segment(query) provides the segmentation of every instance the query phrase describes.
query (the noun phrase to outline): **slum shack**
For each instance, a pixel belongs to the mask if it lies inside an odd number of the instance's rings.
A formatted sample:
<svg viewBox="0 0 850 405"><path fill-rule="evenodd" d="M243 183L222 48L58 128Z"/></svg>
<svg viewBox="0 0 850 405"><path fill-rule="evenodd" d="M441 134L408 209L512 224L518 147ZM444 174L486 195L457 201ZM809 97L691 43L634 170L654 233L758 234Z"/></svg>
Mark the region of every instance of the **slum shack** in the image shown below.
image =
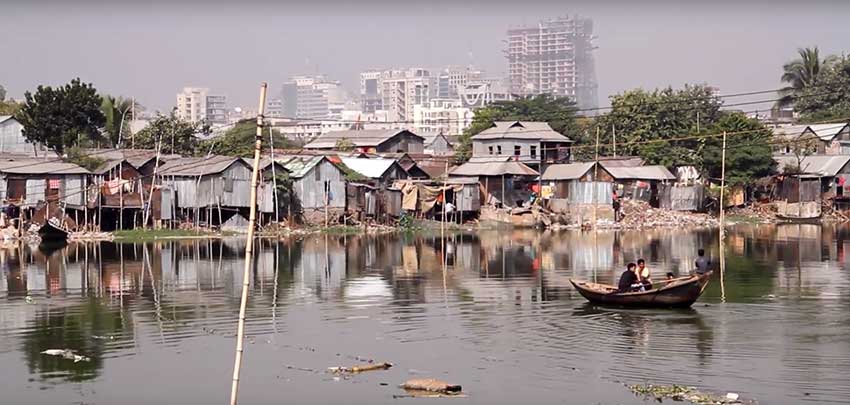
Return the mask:
<svg viewBox="0 0 850 405"><path fill-rule="evenodd" d="M290 200L287 204L287 217L291 220L297 218L306 224L337 223L344 213L346 206L345 173L326 156L294 155L287 155L275 159L289 171L292 182L293 193L289 194Z"/></svg>
<svg viewBox="0 0 850 405"><path fill-rule="evenodd" d="M91 181L97 188L97 198L90 201L89 208L97 209L97 223L101 230L130 229L136 227L141 219L140 214L143 208L144 196L141 175L135 167L130 164L119 154L113 159L108 159L91 171Z"/></svg>
<svg viewBox="0 0 850 405"><path fill-rule="evenodd" d="M206 157L189 157L171 160L162 165L156 176L161 179L162 185L174 190L176 203L173 207L175 214L170 217L180 220L191 222L199 226L204 225L208 226L219 225L237 213L242 213L244 217L250 208L251 182L251 168L243 159L236 157L214 155Z"/></svg>
<svg viewBox="0 0 850 405"><path fill-rule="evenodd" d="M665 167L660 165L627 167L616 166L607 164L603 161L599 164L610 176L615 185L615 190L620 197L648 202L652 207L656 208L660 207L659 198L659 185L675 182L677 178Z"/></svg>
<svg viewBox="0 0 850 405"><path fill-rule="evenodd" d="M541 195L550 211L561 214L569 214L571 223L583 223L585 218L594 217L598 219L614 220L612 201L612 177L601 165L595 162L580 162L582 163L558 164L547 166L541 177Z"/></svg>
<svg viewBox="0 0 850 405"><path fill-rule="evenodd" d="M530 198L532 184L536 184L535 178L539 175L537 171L520 162L514 161L509 157L478 158L474 157L465 163L449 171L450 177L477 177L480 185L483 189L483 205L513 207L520 206Z"/></svg>
<svg viewBox="0 0 850 405"><path fill-rule="evenodd" d="M281 163L266 157L260 159L259 173L260 179L257 190L258 218L261 226L265 223L270 221L279 222L285 214L286 208L285 203L290 199L285 193L290 189L291 181L289 172ZM239 219L235 218L228 225L236 226ZM247 162L253 162L253 159L246 159Z"/></svg>
<svg viewBox="0 0 850 405"><path fill-rule="evenodd" d="M844 210L850 203L850 186L847 182L850 177L850 156L844 155L813 155L799 158L795 156L774 156L778 164L778 170L784 174L779 177L780 182L777 188L777 208L780 215L792 218L801 216L801 219L820 216L821 201L832 200L837 209Z"/></svg>
<svg viewBox="0 0 850 405"><path fill-rule="evenodd" d="M72 229L76 227L76 223L86 220L86 191L89 171L75 164L63 162L53 158L32 158L0 156L0 195L4 201L17 205L20 209L24 220L31 219L35 222L42 225L49 219L47 213L65 213L75 220Z"/></svg>
<svg viewBox="0 0 850 405"><path fill-rule="evenodd" d="M453 177L442 180L405 180L396 182L395 187L401 190L402 198L401 208L409 214L421 218L427 217L441 219L443 210L443 201L453 204L458 214L455 219L459 222L477 215L481 207L481 188L477 177Z"/></svg>
<svg viewBox="0 0 850 405"><path fill-rule="evenodd" d="M337 149L340 143L350 143L358 152L373 153L398 153L405 152L422 153L424 148L424 138L408 130L400 129L384 129L366 130L357 130L333 131L318 136L311 142L305 145L303 149L329 151Z"/></svg>
<svg viewBox="0 0 850 405"><path fill-rule="evenodd" d="M393 159L381 158L350 158L342 157L341 162L368 183L380 188L385 188L396 180L407 179L407 172Z"/></svg>
<svg viewBox="0 0 850 405"><path fill-rule="evenodd" d="M555 131L545 122L509 121L494 122L492 127L477 134L472 137L473 144L472 149L473 157L500 156L510 156L515 160L538 170L544 164L567 163L570 159L570 146L574 143L571 139Z"/></svg>

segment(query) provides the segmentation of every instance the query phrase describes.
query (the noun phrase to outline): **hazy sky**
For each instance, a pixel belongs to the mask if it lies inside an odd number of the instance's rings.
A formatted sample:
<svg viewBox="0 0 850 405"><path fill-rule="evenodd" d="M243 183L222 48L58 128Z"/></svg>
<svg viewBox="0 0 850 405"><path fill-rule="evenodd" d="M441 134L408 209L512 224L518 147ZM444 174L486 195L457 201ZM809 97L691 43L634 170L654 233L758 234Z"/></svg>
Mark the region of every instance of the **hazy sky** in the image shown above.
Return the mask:
<svg viewBox="0 0 850 405"><path fill-rule="evenodd" d="M654 2L556 1L535 0L454 2L446 1L325 1L279 2L248 0L224 2L179 1L125 2L13 1L0 7L3 13L0 47L0 81L14 98L41 84L62 84L77 76L94 84L103 93L136 97L142 104L155 109L169 109L175 102L175 94L184 86L209 87L228 96L230 106L256 107L258 83L268 80L275 94L289 75L320 72L342 81L345 87L356 92L359 72L368 68L418 66L437 67L449 64L474 64L492 75L503 75L507 65L502 53L505 31L512 26L536 23L540 19L576 13L593 18L598 47L596 58L600 105L606 105L608 95L638 87L679 86L687 82L703 82L719 87L722 94L778 88L782 64L795 56L797 47L818 45L826 53L850 52L850 2L830 1L784 2L706 1L687 6L685 1Z"/></svg>

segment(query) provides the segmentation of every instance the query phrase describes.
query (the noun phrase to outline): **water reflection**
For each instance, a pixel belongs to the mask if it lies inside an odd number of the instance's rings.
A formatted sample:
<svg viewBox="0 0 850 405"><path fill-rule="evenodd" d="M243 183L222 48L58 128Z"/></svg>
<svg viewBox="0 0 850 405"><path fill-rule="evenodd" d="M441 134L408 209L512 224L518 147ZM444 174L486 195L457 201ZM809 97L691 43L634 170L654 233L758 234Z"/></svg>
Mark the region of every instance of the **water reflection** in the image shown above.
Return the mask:
<svg viewBox="0 0 850 405"><path fill-rule="evenodd" d="M483 231L478 233L349 236L320 235L281 241L259 240L254 259L248 315L249 348L264 358L298 359L321 351L303 351L303 346L326 346L339 357L364 352L408 364L401 371L419 368L454 371L479 388L478 399L556 401L565 390L579 392L577 400L629 402L616 393L614 381L676 383L748 393L762 400L827 401L845 397L850 391L840 380L850 369L850 301L844 292L850 285L845 255L850 232L846 226L768 225L732 227L726 240L725 304L720 303L720 287L715 279L696 308L683 311L625 311L590 307L569 285L569 277L613 283L626 263L645 257L655 276L689 273L699 247L718 255L716 231L675 229L634 232L598 232ZM142 353L184 353L200 345L211 350L200 357L230 359L241 281L243 240L182 240L147 244L77 243L50 249L24 246L0 251L0 371L20 374L20 364L37 380L58 390L84 380L104 390L105 381L120 381L129 392L144 392L131 383L138 377L133 368L149 369L168 359L148 360ZM290 377L319 393L320 403L347 398L346 391L324 392L322 378L306 379L255 357L248 369L260 373L252 378ZM45 349L72 349L93 359L80 363L40 354ZM170 397L213 401L218 394L173 388ZM38 386L13 392L4 402L36 397ZM536 389L506 393L498 381L505 379ZM565 381L541 370L584 370ZM392 402L385 391L365 395L369 403ZM193 367L202 379L216 379L221 370ZM259 399L268 394L266 385L253 387ZM110 370L110 364L127 364L131 366ZM734 379L745 374L746 386ZM16 353L24 353L22 365L16 359Z"/></svg>

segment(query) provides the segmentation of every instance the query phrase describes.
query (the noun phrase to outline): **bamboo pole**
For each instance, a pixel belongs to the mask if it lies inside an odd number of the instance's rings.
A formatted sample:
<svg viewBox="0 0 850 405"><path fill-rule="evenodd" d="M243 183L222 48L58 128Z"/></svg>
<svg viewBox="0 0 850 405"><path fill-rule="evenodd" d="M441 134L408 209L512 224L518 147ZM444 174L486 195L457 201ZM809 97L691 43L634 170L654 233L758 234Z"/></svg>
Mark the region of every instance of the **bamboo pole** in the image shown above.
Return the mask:
<svg viewBox="0 0 850 405"><path fill-rule="evenodd" d="M725 213L724 206L725 173L726 147L726 133L724 130L722 145L721 170L720 210L719 242L720 279L721 289L721 300L725 303L725 290L724 279L725 265L724 242Z"/></svg>
<svg viewBox="0 0 850 405"><path fill-rule="evenodd" d="M156 181L157 170L159 165L160 155L162 140L162 136L160 133L159 139L157 143L157 151L155 160L155 164L153 174L147 207L145 208L144 223L143 228L147 227L149 217L152 210L151 206L152 202L153 194ZM141 189L143 192L143 184Z"/></svg>
<svg viewBox="0 0 850 405"><path fill-rule="evenodd" d="M270 143L270 154L272 165L272 180L273 186L272 199L274 206L275 223L279 224L280 220L279 215L278 192L276 175L275 166L276 164L274 152L275 146L273 136L273 131L271 126L269 127ZM279 228L278 231L279 234Z"/></svg>
<svg viewBox="0 0 850 405"><path fill-rule="evenodd" d="M262 143L262 130L267 88L267 83L263 83L260 88L260 94L257 121L257 128L255 142L252 175L248 230L245 253L245 265L243 271L243 279L237 333L237 337L235 359L230 402L231 405L236 405L237 401L239 382L243 351L245 318L249 289L252 259L257 207L257 191L259 172L259 165Z"/></svg>
<svg viewBox="0 0 850 405"><path fill-rule="evenodd" d="M120 201L119 214L119 230L123 230L123 211L124 207L123 194L123 160L119 164L119 197Z"/></svg>

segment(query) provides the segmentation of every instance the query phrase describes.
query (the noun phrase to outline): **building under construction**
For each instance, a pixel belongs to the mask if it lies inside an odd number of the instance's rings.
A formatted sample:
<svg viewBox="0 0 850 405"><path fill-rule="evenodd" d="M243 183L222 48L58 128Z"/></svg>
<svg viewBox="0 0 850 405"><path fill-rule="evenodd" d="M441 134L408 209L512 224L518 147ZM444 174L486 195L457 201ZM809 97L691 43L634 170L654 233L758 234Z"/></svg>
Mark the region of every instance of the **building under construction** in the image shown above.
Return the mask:
<svg viewBox="0 0 850 405"><path fill-rule="evenodd" d="M593 52L593 23L590 18L574 17L562 17L552 20L542 21L535 27L516 28L508 30L505 53L508 60L508 74L512 93L524 96L542 94L550 94L562 97L569 97L575 100L579 108L596 108L598 103L595 67Z"/></svg>

